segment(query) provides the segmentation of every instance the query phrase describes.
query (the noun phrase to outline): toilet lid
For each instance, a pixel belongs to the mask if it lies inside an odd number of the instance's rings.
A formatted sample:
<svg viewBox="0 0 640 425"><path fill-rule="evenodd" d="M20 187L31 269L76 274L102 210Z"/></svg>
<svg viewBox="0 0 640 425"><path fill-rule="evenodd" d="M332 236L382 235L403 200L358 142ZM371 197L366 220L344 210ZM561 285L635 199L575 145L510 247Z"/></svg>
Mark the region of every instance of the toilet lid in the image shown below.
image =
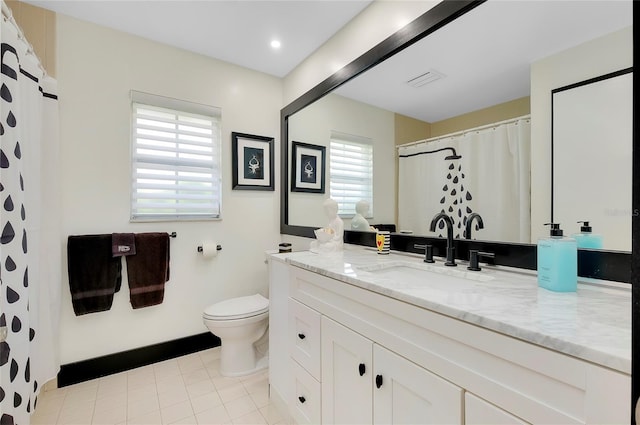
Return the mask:
<svg viewBox="0 0 640 425"><path fill-rule="evenodd" d="M259 294L254 295L234 298L216 303L208 307L204 312L204 316L215 319L236 319L254 316L262 313L268 311L269 303L268 299Z"/></svg>

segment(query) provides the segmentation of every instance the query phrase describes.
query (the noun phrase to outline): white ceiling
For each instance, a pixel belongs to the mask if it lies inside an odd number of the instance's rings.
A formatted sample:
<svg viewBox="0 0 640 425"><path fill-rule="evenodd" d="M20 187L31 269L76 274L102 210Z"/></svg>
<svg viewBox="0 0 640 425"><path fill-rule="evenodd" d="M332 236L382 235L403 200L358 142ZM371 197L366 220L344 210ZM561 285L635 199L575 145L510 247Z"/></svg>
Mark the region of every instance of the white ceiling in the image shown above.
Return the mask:
<svg viewBox="0 0 640 425"><path fill-rule="evenodd" d="M510 1L498 0L485 3L338 89L335 93L428 122L435 122L486 107L530 95L530 66L533 62L584 42L632 25L633 24L632 1L575 1ZM409 87L405 82L430 70L435 69L446 77L418 88Z"/></svg>
<svg viewBox="0 0 640 425"><path fill-rule="evenodd" d="M530 64L536 60L616 30L632 25L632 2L628 0L490 0L441 29L338 89L337 93L376 106L429 122L434 122L481 108L530 95ZM102 25L280 77L286 75L348 22L370 4L371 0L151 0L132 1L93 0L22 0L28 3ZM442 79L418 88L411 88L404 82L432 69L446 75ZM274 51L269 45L274 37L282 42L281 50Z"/></svg>
<svg viewBox="0 0 640 425"><path fill-rule="evenodd" d="M294 68L354 17L370 4L372 0L286 0L282 1L262 0L148 0L141 1L85 0L22 0L27 3L87 21L232 63L279 77L284 77ZM283 43L279 50L272 50L270 43L275 38Z"/></svg>

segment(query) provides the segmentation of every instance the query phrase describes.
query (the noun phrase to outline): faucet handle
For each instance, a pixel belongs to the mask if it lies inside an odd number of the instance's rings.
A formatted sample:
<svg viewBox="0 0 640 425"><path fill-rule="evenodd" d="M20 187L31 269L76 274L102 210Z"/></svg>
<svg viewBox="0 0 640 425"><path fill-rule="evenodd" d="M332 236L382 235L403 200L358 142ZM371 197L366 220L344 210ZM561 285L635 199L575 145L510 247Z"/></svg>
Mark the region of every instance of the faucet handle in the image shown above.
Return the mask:
<svg viewBox="0 0 640 425"><path fill-rule="evenodd" d="M494 253L485 252L481 252L478 250L469 250L469 263L468 270L475 271L479 271L482 269L479 265L479 258L481 257L492 258L496 257Z"/></svg>
<svg viewBox="0 0 640 425"><path fill-rule="evenodd" d="M435 262L433 258L433 246L429 244L424 245L422 244L414 244L414 248L419 249L424 249L425 251L425 258L423 261L426 263L433 263Z"/></svg>
<svg viewBox="0 0 640 425"><path fill-rule="evenodd" d="M479 251L478 254L479 257L491 258L495 258L495 254L490 252L485 252Z"/></svg>
<svg viewBox="0 0 640 425"><path fill-rule="evenodd" d="M478 252L478 250L470 250L469 253L469 265L466 269L473 271L480 271L482 267L479 267Z"/></svg>

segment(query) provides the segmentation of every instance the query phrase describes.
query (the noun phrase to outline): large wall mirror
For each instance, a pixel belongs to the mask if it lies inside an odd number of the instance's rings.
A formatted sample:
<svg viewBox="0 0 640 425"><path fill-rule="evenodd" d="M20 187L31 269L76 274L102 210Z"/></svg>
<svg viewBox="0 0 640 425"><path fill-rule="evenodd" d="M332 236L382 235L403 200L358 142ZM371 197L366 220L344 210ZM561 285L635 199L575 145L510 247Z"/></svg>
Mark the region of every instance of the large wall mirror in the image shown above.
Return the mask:
<svg viewBox="0 0 640 425"><path fill-rule="evenodd" d="M438 237L427 229L432 216L443 209L458 217L461 229L470 213L478 213L484 218L484 229L474 228L473 239L529 245L546 234L544 224L551 220L552 186L552 90L632 66L632 1L525 1L511 2L490 0L485 2L443 2L409 25L396 46L387 46L388 58L376 58L372 50L346 69L354 78L335 75L283 109L283 148L282 233L313 237L312 229L325 225L322 202L331 195L330 142L334 134L349 135L373 145L373 197L368 219L371 224L393 224L398 231L416 236ZM287 183L291 178L291 146L294 141L327 147L326 190L324 194L295 192ZM595 151L596 157L584 158L581 150L556 165L571 174L579 161L597 161L611 152L605 148ZM604 250L630 251L631 233L625 242L608 245L605 238ZM584 202L597 205L601 200L578 187ZM581 230L577 222L562 223L567 235ZM625 187L630 188L631 160L618 166L627 167ZM574 214L598 229L597 218ZM598 105L601 97L595 94L580 101ZM592 166L593 173L611 173L606 167ZM625 135L621 143L632 146L631 133ZM576 119L605 122L605 118L594 120L578 113ZM619 220L627 220L630 230L631 217L620 214ZM343 215L347 231L352 216ZM631 205L631 190L627 198L621 205Z"/></svg>
<svg viewBox="0 0 640 425"><path fill-rule="evenodd" d="M631 198L632 186L633 88L632 67L555 89L552 93L552 120L553 186L552 221L571 223L590 220L589 224L597 223L597 227L590 226L592 235L598 235L594 246L624 251L631 251L631 217L639 212L633 211ZM565 164L574 164L570 168Z"/></svg>

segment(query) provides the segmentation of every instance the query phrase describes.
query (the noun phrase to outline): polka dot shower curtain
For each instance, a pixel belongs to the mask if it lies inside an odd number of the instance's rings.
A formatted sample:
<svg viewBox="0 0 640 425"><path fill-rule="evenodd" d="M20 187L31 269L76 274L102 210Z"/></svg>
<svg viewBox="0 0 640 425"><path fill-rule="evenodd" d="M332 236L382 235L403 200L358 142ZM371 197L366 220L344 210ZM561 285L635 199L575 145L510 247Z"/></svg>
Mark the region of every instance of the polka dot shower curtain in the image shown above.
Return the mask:
<svg viewBox="0 0 640 425"><path fill-rule="evenodd" d="M0 326L6 326L8 333L6 340L0 343L0 424L30 424L30 414L36 407L38 393L45 382L55 377L59 369L58 350L58 335L61 269L61 244L57 185L58 143L56 82L46 74L10 15L9 9L2 2L0 97L0 224L1 233L0 254Z"/></svg>
<svg viewBox="0 0 640 425"><path fill-rule="evenodd" d="M479 213L485 223L482 231L472 227L472 239L525 243L530 243L530 120L527 116L446 136L430 139L420 143L399 146L398 155L411 155L399 158L399 229L410 230L419 235L434 235L429 230L430 219L443 210L454 220L454 237L465 238L465 228L467 217L473 213ZM436 228L435 236L446 236L446 228ZM461 158L451 159L452 152L449 148L453 148Z"/></svg>

